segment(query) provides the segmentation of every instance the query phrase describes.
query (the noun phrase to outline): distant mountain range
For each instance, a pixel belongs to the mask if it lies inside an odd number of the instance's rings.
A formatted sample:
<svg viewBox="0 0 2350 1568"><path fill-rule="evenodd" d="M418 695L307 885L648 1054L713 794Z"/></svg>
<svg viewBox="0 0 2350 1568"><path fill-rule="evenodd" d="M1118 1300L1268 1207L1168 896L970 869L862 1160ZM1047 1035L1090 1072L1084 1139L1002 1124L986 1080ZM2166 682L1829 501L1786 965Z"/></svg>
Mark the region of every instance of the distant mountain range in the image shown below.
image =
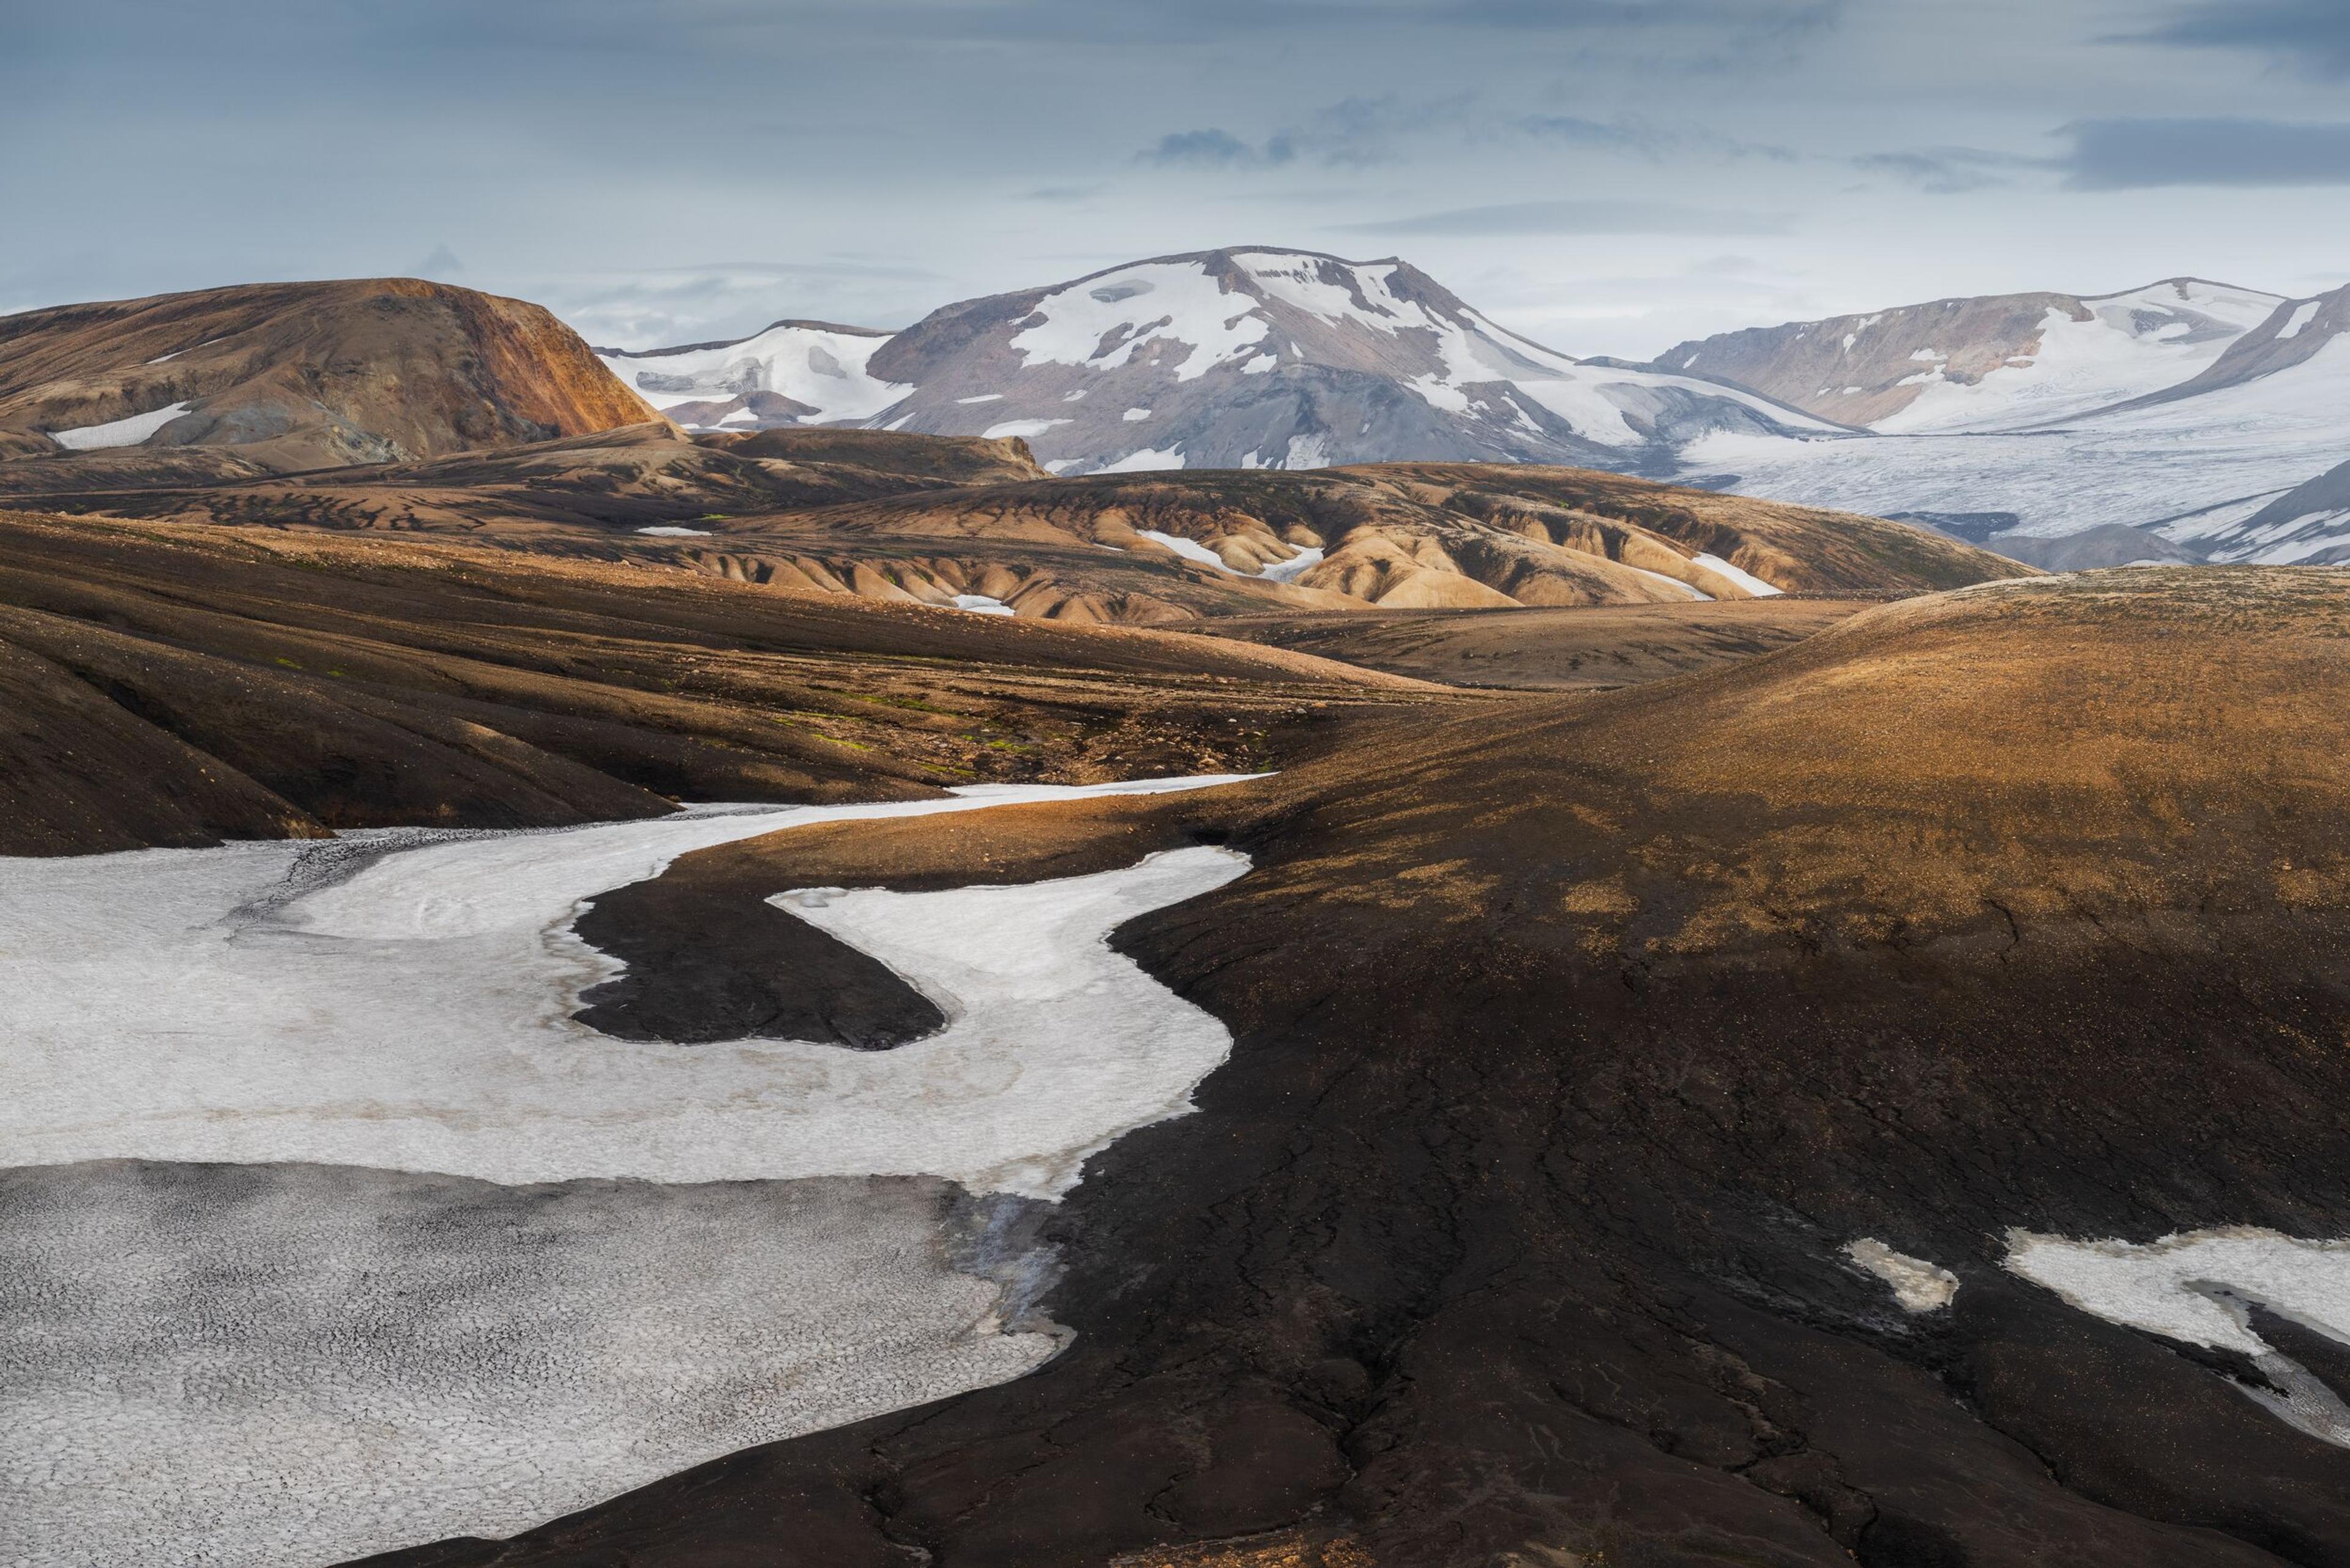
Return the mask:
<svg viewBox="0 0 2350 1568"><path fill-rule="evenodd" d="M1361 263L1294 250L1232 249L1157 258L1051 286L955 304L890 337L812 323L783 322L740 342L636 352L598 349L607 366L639 394L689 428L751 431L786 423L854 421L922 433L1024 438L1047 468L1063 474L1184 468L1309 468L1396 459L1567 463L1657 474L1678 472L1683 449L1705 436L1727 432L1767 441L1834 433L1839 427L1767 395L1658 369L1575 359L1507 333L1417 269L1399 260Z"/></svg>
<svg viewBox="0 0 2350 1568"><path fill-rule="evenodd" d="M1183 467L1304 467L1422 458L1555 462L1625 471L1925 523L2042 565L2099 566L2138 560L2350 560L2350 530L2333 505L2287 512L2299 488L2350 454L2349 290L2303 300L2188 277L2106 296L2039 293L1952 299L1678 344L1650 365L1572 358L1509 334L1408 264L1243 248L1160 258L1043 288L951 305L897 335L791 321L739 342L598 355L638 394L691 429L746 430L837 421L934 433L1024 437L1048 468L1062 474Z"/></svg>
<svg viewBox="0 0 2350 1568"><path fill-rule="evenodd" d="M1712 481L1756 494L1926 521L2037 565L2081 566L2162 558L2286 564L2350 562L2350 533L2338 481L2317 480L2350 454L2350 288L2292 300L2189 278L2102 298L2030 295L1940 301L1883 313L1739 332L1675 347L1659 363L1764 389L1812 411L1864 423L1877 440L1761 443L1729 435L1693 446L1686 460L1723 471Z"/></svg>
<svg viewBox="0 0 2350 1568"><path fill-rule="evenodd" d="M418 463L668 420L690 431L741 434L822 425L1021 441L1059 476L1177 469L1307 469L1384 461L1511 462L1592 467L1919 523L2041 566L2073 567L2150 560L2350 563L2342 470L2350 444L2350 287L2299 300L2187 277L2099 297L2043 293L1954 299L1687 341L1649 365L1567 356L1509 333L1409 264L1244 247L1156 258L1058 285L955 304L898 333L790 319L747 338L647 350L594 349L540 306L412 279L258 286L29 312L0 320L0 457L35 458L5 488L25 497L236 483L355 464Z"/></svg>

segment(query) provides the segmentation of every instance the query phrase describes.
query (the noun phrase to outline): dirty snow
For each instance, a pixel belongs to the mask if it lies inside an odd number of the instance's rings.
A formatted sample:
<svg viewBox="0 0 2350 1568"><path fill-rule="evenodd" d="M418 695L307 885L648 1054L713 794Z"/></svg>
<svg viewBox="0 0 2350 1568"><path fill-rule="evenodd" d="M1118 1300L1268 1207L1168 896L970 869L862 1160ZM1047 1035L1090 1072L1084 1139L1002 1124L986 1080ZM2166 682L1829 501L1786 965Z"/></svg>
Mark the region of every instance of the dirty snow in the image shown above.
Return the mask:
<svg viewBox="0 0 2350 1568"><path fill-rule="evenodd" d="M1051 1199L1076 1180L1083 1158L1131 1127L1181 1112L1231 1037L1106 945L1115 925L1232 880L1247 861L1217 847L1172 851L1092 877L922 894L804 889L774 901L889 963L949 1014L941 1033L883 1054L767 1041L683 1048L612 1041L569 1021L580 992L617 970L568 930L583 898L653 874L690 849L792 826L1213 785L1207 777L1087 787L978 786L946 800L827 807L709 807L649 823L448 837L410 831L0 864L0 1559L31 1568L296 1568L457 1534L503 1535L723 1453L1019 1376L1057 1348L1055 1331L1021 1316L1046 1264L1003 1228L1015 1199L965 1199L953 1187Z"/></svg>
<svg viewBox="0 0 2350 1568"><path fill-rule="evenodd" d="M1949 1307L1960 1285L1955 1274L1931 1262L1898 1252L1875 1238L1865 1238L1849 1244L1845 1250L1847 1258L1890 1286L1898 1304L1909 1314L1923 1314Z"/></svg>
<svg viewBox="0 0 2350 1568"><path fill-rule="evenodd" d="M963 1205L944 1183L918 1178L682 1185L595 1181L514 1188L454 1178L318 1165L221 1166L109 1162L0 1171L0 1560L21 1568L308 1568L458 1535L506 1536L729 1452L879 1415L1024 1375L1059 1347L1047 1324L1014 1323L998 1281L955 1271L948 1256L1003 1205ZM1023 1258L988 1259L1015 1285Z"/></svg>
<svg viewBox="0 0 2350 1568"><path fill-rule="evenodd" d="M2112 1322L2187 1344L2237 1352L2251 1359L2274 1387L2236 1382L2238 1388L2285 1422L2336 1446L2350 1447L2350 1410L2326 1384L2258 1337L2248 1311L2251 1303L2350 1346L2350 1240L2301 1240L2262 1228L2231 1227L2171 1235L2146 1244L2010 1231L2005 1267L2084 1311Z"/></svg>

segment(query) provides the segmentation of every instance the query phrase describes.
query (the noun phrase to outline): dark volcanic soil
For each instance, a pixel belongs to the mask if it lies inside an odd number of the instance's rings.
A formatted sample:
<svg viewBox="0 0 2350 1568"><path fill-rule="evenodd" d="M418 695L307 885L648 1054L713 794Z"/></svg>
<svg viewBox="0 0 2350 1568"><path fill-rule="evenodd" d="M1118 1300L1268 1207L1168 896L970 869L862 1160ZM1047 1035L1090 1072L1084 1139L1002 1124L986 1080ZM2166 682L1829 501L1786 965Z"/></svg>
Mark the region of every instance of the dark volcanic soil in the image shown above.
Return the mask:
<svg viewBox="0 0 2350 1568"><path fill-rule="evenodd" d="M2235 1568L2350 1564L2350 1455L2276 1421L2200 1355L2084 1314L1999 1268L2008 1228L2136 1241L2223 1223L2339 1237L2350 1225L2350 586L2327 573L2129 572L1979 591L1874 610L1782 654L1627 692L1514 702L1460 717L1394 712L1350 750L1244 789L1157 805L1025 808L1031 826L942 849L910 823L826 842L787 834L672 867L681 908L756 886L926 877L949 867L1010 877L1221 828L1260 862L1240 883L1126 927L1120 945L1235 1030L1234 1056L1198 1091L1199 1114L1134 1133L1097 1158L1055 1221L1068 1274L1048 1306L1078 1337L1059 1361L1017 1383L716 1462L506 1543L451 1542L380 1561L413 1568L822 1563L826 1568L1334 1565ZM1948 1310L1913 1315L1841 1251L1865 1236L1954 1272L1960 1288Z"/></svg>

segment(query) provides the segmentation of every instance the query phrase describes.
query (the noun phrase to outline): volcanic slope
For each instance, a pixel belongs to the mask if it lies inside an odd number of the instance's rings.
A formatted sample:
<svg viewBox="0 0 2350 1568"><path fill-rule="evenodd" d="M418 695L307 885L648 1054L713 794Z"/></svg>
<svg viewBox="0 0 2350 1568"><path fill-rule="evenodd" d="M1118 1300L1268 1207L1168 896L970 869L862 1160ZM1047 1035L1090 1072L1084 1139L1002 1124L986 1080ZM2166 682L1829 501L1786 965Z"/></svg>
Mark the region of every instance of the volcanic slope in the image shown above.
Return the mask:
<svg viewBox="0 0 2350 1568"><path fill-rule="evenodd" d="M53 854L292 836L367 826L541 826L667 814L676 799L815 802L931 797L955 784L1000 780L1068 782L1260 767L1366 705L1440 699L1436 690L1300 654L1138 630L1076 628L760 587L638 564L558 560L447 543L0 514L0 855Z"/></svg>
<svg viewBox="0 0 2350 1568"><path fill-rule="evenodd" d="M406 1568L822 1561L843 1568L1145 1565L1825 1564L2245 1568L2350 1562L2350 1454L2324 1413L2348 1392L2343 1303L2211 1252L2192 1298L2226 1330L2147 1329L2145 1291L2041 1287L2016 1231L2119 1244L2221 1230L2245 1256L2349 1233L2350 968L2350 587L2332 575L2198 567L2004 583L1866 611L1781 654L1634 691L1407 715L1325 760L1228 794L999 812L954 832L776 836L672 865L666 913L760 888L1051 875L1206 836L1247 850L1258 869L1223 889L1126 926L1116 943L1234 1031L1232 1057L1198 1089L1199 1113L1133 1134L1096 1158L1049 1228L1066 1273L1045 1307L1076 1336L1061 1357L1016 1383L721 1460L504 1543L452 1541L381 1560Z"/></svg>
<svg viewBox="0 0 2350 1568"><path fill-rule="evenodd" d="M993 597L1017 613L1182 623L1197 617L1305 611L1671 604L1797 594L1888 597L2027 574L2033 569L1918 526L1666 486L1599 472L1511 465L1391 464L1299 474L1233 472L1103 476L898 497L714 525L715 538L665 545L669 556L712 569L798 584L816 562L827 581L848 581L862 567L910 595L938 602L967 591Z"/></svg>
<svg viewBox="0 0 2350 1568"><path fill-rule="evenodd" d="M1889 597L2019 574L2028 568L1919 526L1658 484L1600 472L1510 464L1390 464L1305 473L1237 472L1047 478L1019 439L942 438L845 430L785 430L683 440L665 425L640 427L426 464L363 467L221 485L36 495L28 504L76 512L288 527L467 533L490 543L556 555L637 557L764 584L884 599L1005 610L1024 618L1174 624L1212 616L1352 609L1676 603L1800 593ZM11 479L62 465L0 464L0 495Z"/></svg>
<svg viewBox="0 0 2350 1568"><path fill-rule="evenodd" d="M215 483L114 483L119 476L65 462L0 463L0 495L26 508L172 520L315 528L492 534L513 544L583 529L598 536L631 532L690 537L730 519L906 494L1046 478L1022 442L890 435L883 432L788 430L689 438L666 422L648 422L504 450L461 452L428 462L365 464Z"/></svg>
<svg viewBox="0 0 2350 1568"><path fill-rule="evenodd" d="M44 457L71 469L75 483L94 486L226 479L354 463L419 460L608 430L657 417L638 396L618 383L569 328L539 306L412 278L244 286L126 301L67 306L0 317L0 457Z"/></svg>

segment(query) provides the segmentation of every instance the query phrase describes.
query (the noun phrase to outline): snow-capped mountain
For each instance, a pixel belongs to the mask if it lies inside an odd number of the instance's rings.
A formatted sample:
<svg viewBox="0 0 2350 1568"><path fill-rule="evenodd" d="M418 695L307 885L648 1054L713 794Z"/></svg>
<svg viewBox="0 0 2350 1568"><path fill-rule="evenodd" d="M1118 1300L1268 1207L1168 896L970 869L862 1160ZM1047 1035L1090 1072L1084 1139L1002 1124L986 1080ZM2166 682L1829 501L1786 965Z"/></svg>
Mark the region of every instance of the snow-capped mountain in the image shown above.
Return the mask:
<svg viewBox="0 0 2350 1568"><path fill-rule="evenodd" d="M784 320L746 339L635 352L601 347L594 351L608 368L649 403L681 424L698 429L755 430L795 424L835 424L862 421L903 399L913 389L877 379L867 372L868 361L889 336L881 332L809 321Z"/></svg>
<svg viewBox="0 0 2350 1568"><path fill-rule="evenodd" d="M1893 432L1842 441L1755 442L1728 432L1699 442L1686 454L1690 462L1721 471L1721 482L1747 493L1931 522L2000 549L2002 536L2050 541L2113 526L2139 530L2192 557L2220 562L2350 561L2350 524L2324 506L2280 515L2283 497L2340 462L2350 443L2350 287L2312 299L2281 300L2261 322L2232 338L2190 376L2125 400L2025 424ZM2140 551L2117 534L2115 560L2167 554L2160 546Z"/></svg>
<svg viewBox="0 0 2350 1568"><path fill-rule="evenodd" d="M690 427L742 429L785 423L855 422L925 433L1024 438L1045 465L1066 473L1192 467L1309 467L1402 458L1563 462L1669 473L1689 442L1722 431L1771 441L1839 428L1753 392L1653 369L1574 359L1503 330L1419 270L1395 259L1363 264L1294 250L1235 249L1166 257L1111 269L1067 284L951 305L888 339L790 323L740 343L602 356L625 382Z"/></svg>
<svg viewBox="0 0 2350 1568"><path fill-rule="evenodd" d="M2284 494L2229 529L2230 542L2252 558L2273 563L2350 564L2350 462L2346 462Z"/></svg>
<svg viewBox="0 0 2350 1568"><path fill-rule="evenodd" d="M2176 278L2122 294L2087 297L2045 293L1948 299L1868 314L1740 331L1678 345L1659 358L1659 366L1749 386L1822 417L1893 433L2012 429L2044 423L2160 391L2195 377L2274 315L2282 297L2193 278Z"/></svg>

